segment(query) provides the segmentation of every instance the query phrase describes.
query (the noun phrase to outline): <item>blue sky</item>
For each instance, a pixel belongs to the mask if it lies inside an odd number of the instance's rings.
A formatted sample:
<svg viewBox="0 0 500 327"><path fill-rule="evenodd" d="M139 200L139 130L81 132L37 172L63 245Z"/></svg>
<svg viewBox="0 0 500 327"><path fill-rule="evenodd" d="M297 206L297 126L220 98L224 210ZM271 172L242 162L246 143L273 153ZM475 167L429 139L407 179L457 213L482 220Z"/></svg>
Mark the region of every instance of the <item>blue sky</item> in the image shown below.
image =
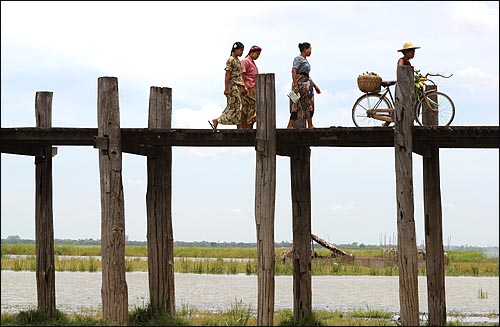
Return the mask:
<svg viewBox="0 0 500 327"><path fill-rule="evenodd" d="M375 71L386 80L395 80L399 48L407 41L421 46L411 63L420 71L453 74L452 78L439 81L439 89L453 97L457 111L453 126L499 126L499 27L498 2L125 2L33 2L1 1L1 127L35 127L34 100L36 91L53 91L52 127L97 127L97 79L103 76L118 77L121 127L146 128L147 124L149 92L150 86L171 87L173 94L173 128L209 128L207 120L218 116L226 105L223 92L224 68L233 42L241 41L247 49L255 44L264 48L257 62L260 73L275 73L277 105L277 128L285 128L289 117L287 93L290 89L292 60L299 53L298 42L312 43L311 76L323 92L317 96L314 122L317 127L354 126L351 117L352 104L361 93L356 86L356 76L366 71ZM376 244L393 240L397 229L394 148L327 148L313 147L311 154L312 232L335 244L352 242ZM255 242L254 204L255 152L252 147L173 147L173 190L172 203L174 241L228 241ZM441 149L440 158L444 244L455 245L499 246L499 149ZM100 209L98 152L90 147L60 147L53 163L54 237L75 239L100 238ZM34 240L34 157L1 154L1 236L17 235ZM123 168L126 232L130 240L146 240L146 157L123 153ZM277 157L275 241L292 241L289 157ZM413 180L417 244L423 245L422 158L413 153Z"/></svg>

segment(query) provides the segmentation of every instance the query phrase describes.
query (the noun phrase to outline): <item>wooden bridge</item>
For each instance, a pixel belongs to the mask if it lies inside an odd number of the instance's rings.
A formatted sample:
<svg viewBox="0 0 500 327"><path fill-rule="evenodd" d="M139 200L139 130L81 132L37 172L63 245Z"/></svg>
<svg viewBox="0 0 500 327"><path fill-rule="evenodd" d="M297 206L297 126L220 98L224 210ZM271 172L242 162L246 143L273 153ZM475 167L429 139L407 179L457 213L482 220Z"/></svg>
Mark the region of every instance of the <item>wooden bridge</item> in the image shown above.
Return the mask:
<svg viewBox="0 0 500 327"><path fill-rule="evenodd" d="M255 146L257 130L247 129L219 129L215 131L211 129L130 128L121 128L122 151L126 153L145 155L151 150L158 146L212 146L216 147L247 146ZM394 132L393 128L367 127L350 127L333 126L329 128L299 129L276 129L277 155L285 155L297 146L330 147L394 147ZM28 127L13 127L0 129L1 150L5 153L32 155L40 155L40 146L91 146L98 147L100 141L97 128ZM424 149L429 147L448 148L499 148L498 126L412 126L414 152L418 153L418 148Z"/></svg>
<svg viewBox="0 0 500 327"><path fill-rule="evenodd" d="M257 325L273 325L275 264L274 237L275 190L276 182L276 155L290 156L291 168L293 239L294 318L298 320L310 316L312 312L311 261L310 249L311 229L310 147L394 147L396 177L400 313L402 325L419 325L417 253L413 207L412 154L417 153L423 156L425 230L429 319L430 325L445 325L446 315L439 162L439 148L500 148L499 126L424 126L413 126L413 105L414 101L413 72L410 67L397 67L397 93L394 128L380 128L337 127L308 129L276 129L276 118L274 74L257 74L257 130L171 129L172 93L171 88L151 87L150 94L148 128L121 128L119 116L118 83L116 77L99 77L98 82L98 128L51 128L52 92L37 92L35 105L36 127L0 128L0 152L35 156L36 170L35 218L36 266L38 308L53 316L55 311L54 237L52 203L52 158L57 152L56 146L92 146L98 150L101 193L102 295L103 319L121 325L128 325L128 294L125 273L125 228L122 177L122 152L147 156L147 169L148 181L146 198L149 290L150 302L154 314L166 313L175 317L175 297L172 216L171 209L172 146L253 146L256 152L255 214L258 260L258 292ZM430 113L425 113L423 120L430 125L438 120Z"/></svg>

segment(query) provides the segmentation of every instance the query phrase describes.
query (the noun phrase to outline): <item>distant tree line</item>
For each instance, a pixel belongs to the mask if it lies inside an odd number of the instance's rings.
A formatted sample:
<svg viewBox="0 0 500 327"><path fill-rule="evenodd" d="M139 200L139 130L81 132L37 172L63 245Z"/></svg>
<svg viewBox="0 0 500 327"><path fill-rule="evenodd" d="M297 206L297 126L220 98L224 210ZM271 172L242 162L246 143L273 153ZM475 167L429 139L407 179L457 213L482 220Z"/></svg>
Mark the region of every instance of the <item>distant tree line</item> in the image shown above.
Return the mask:
<svg viewBox="0 0 500 327"><path fill-rule="evenodd" d="M183 241L174 241L174 247L197 247L220 248L256 248L256 243L250 242L222 242L200 241L189 242ZM91 239L80 239L76 240L66 239L54 239L54 245L70 245L93 246L97 246L101 245L100 239ZM498 257L499 247L482 247L466 245L461 245L459 246L452 246L446 247L446 250L461 250L474 251L472 250L484 251L485 249L489 252L496 253ZM386 247L382 245L369 245L362 243L354 242L347 244L334 244L338 247L344 249L378 249ZM25 239L21 239L18 235L12 236L12 235L0 240L2 244L35 244L35 240ZM130 241L126 235L126 246L147 246L147 241ZM282 241L280 242L275 242L275 248L287 248L292 246L292 242ZM323 248L320 244L313 243L314 248Z"/></svg>
<svg viewBox="0 0 500 327"><path fill-rule="evenodd" d="M255 248L257 243L233 242L222 242L200 241L191 242L179 241L174 241L174 246L179 247L202 247L225 248ZM54 239L54 244L59 245L83 245L87 246L96 245L101 245L101 239L80 239L76 240L68 239ZM1 240L2 244L35 244L35 241L30 239L21 239L18 235L12 236L13 235ZM126 235L126 246L147 246L147 241L130 241ZM292 243L283 241L279 243L275 243L276 247L290 247Z"/></svg>

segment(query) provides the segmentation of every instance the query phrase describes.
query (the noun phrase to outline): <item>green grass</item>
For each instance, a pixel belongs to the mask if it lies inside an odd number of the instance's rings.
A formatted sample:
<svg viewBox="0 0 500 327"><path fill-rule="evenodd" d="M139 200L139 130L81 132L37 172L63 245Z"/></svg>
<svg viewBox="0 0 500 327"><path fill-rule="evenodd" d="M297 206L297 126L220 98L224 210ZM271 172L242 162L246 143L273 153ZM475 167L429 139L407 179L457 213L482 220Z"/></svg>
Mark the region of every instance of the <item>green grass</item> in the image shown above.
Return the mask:
<svg viewBox="0 0 500 327"><path fill-rule="evenodd" d="M257 268L256 256L257 252L255 248L215 248L193 247L174 247L174 256L183 259L174 261L174 271L182 273L217 274L243 274L252 275L256 274ZM499 276L499 263L498 258L490 258L479 251L450 251L448 255L448 263L445 267L445 276ZM101 255L101 246L56 245L55 250L55 263L56 271L82 271L95 272L101 270L101 260L90 257ZM398 268L396 263L380 268L313 260L311 267L313 275L348 275L355 276L359 275L378 276L399 276ZM36 271L35 244L1 244L2 255L1 270L30 271ZM126 262L126 271L148 271L148 262L138 257L147 257L147 246L125 246ZM293 275L293 267L290 261L282 262L279 256L286 248L276 248L275 275ZM357 257L383 257L383 249L359 249L348 252ZM90 256L88 258L57 259L58 255L73 256ZM330 252L325 249L319 249L315 251L321 256L328 257ZM12 255L27 255L27 258L19 259L11 259L6 257L7 254ZM247 263L236 260L226 261L221 258L250 259ZM419 270L419 275L423 276L427 273L424 268ZM197 258L201 260L194 261L188 258Z"/></svg>
<svg viewBox="0 0 500 327"><path fill-rule="evenodd" d="M165 314L158 316L154 316L149 305L136 308L129 313L129 326L256 326L256 313L237 300L225 310L215 312L200 310L184 305L176 313L176 317L172 318ZM274 316L274 326L397 326L396 322L391 319L393 313L368 309L343 312L344 311L313 310L311 316L296 322L293 317L293 310L289 309L276 310ZM49 318L38 310L30 310L17 313L1 313L1 326L113 326L114 324L102 320L102 313L96 311L95 315L77 314L66 314L56 309L55 318ZM466 323L459 320L447 322L447 326L498 326L498 323ZM493 313L491 318L498 317L498 313ZM423 325L427 324L423 320Z"/></svg>
<svg viewBox="0 0 500 327"><path fill-rule="evenodd" d="M179 257L212 258L257 258L257 252L255 248L214 248L192 247L174 247L174 256ZM54 245L54 255L77 256L101 256L101 246L62 245ZM35 255L36 251L35 244L1 244L1 251L2 255L8 254L11 255ZM125 256L132 256L143 257L147 256L147 246L125 246ZM277 248L278 255L284 249Z"/></svg>
<svg viewBox="0 0 500 327"><path fill-rule="evenodd" d="M104 322L98 317L79 314L73 314L69 315L57 310L56 311L55 317L51 318L47 317L47 315L38 310L29 310L25 311L22 311L18 313L1 313L1 325L4 326L112 326L113 324Z"/></svg>

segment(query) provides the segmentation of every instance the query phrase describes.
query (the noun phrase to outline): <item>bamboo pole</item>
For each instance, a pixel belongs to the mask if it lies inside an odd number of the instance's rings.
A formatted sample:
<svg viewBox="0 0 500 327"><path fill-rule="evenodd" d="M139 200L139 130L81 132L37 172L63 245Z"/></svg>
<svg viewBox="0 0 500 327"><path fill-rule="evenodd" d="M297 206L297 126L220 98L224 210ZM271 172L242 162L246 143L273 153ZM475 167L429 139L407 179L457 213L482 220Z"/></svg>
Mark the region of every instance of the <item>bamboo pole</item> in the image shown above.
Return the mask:
<svg viewBox="0 0 500 327"><path fill-rule="evenodd" d="M147 171L148 179L146 199L147 209L147 233L148 255L148 272L150 301L155 317L165 313L175 319L174 259L173 246L172 211L172 151L171 146L157 146L147 154ZM171 128L172 104L172 88L150 87L148 128L160 128L167 129Z"/></svg>
<svg viewBox="0 0 500 327"><path fill-rule="evenodd" d="M113 322L119 325L128 325L128 292L125 274L125 229L124 202L122 178L122 157L118 86L117 77L99 77L98 82L98 138L106 142L100 141L99 157L101 203L101 236L102 258L102 287L101 294L102 300L103 320Z"/></svg>
<svg viewBox="0 0 500 327"><path fill-rule="evenodd" d="M41 156L35 156L36 171L35 176L35 223L36 257L36 274L37 290L38 310L45 312L50 317L54 317L56 309L55 282L54 234L53 221L53 200L52 155L52 146L40 146ZM35 108L36 126L42 128L51 128L52 106L53 92L36 92Z"/></svg>
<svg viewBox="0 0 500 327"><path fill-rule="evenodd" d="M274 74L256 74L256 109L257 115L256 146L255 212L258 260L258 291L257 326L272 326L274 315L275 281L275 261L274 238L275 203L276 173L276 114L275 79Z"/></svg>
<svg viewBox="0 0 500 327"><path fill-rule="evenodd" d="M415 99L413 66L397 66L397 76L395 108L395 160L397 207L398 251L399 283L400 313L402 326L419 326L418 278L417 252L414 213L413 185L412 168L412 129L415 115L414 108Z"/></svg>

